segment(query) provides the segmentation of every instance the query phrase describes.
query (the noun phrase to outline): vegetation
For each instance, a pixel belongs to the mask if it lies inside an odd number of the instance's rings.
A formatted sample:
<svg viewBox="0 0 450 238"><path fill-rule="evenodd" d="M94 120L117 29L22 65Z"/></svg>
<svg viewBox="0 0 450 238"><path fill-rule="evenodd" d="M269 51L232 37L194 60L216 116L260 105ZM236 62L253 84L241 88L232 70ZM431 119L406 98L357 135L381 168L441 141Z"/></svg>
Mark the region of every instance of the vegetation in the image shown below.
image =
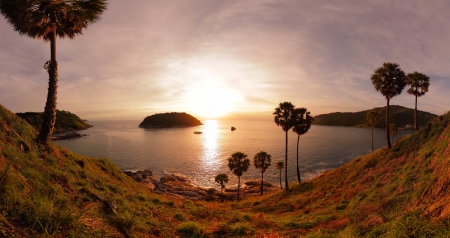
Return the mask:
<svg viewBox="0 0 450 238"><path fill-rule="evenodd" d="M264 176L263 176L266 170L270 167L271 163L271 155L266 152L262 151L261 151L255 155L254 158L254 164L255 168L260 169L261 169L261 181L260 194L262 197L263 193L263 186Z"/></svg>
<svg viewBox="0 0 450 238"><path fill-rule="evenodd" d="M374 111L378 113L380 118L386 117L387 108L385 106L357 112L337 112L326 114L322 114L314 117L313 125L339 126L360 127L373 127L367 119L367 112ZM414 109L407 108L402 106L394 105L390 105L389 113L390 117L390 121L398 125L399 127L403 128L409 125L413 125L413 119ZM437 115L422 111L417 111L418 124L423 127L427 122L437 117ZM386 120L377 120L374 126L376 128L386 128Z"/></svg>
<svg viewBox="0 0 450 238"><path fill-rule="evenodd" d="M276 164L276 169L279 170L280 180L280 188L282 189L281 174L281 173L284 168L284 162L282 161L278 161Z"/></svg>
<svg viewBox="0 0 450 238"><path fill-rule="evenodd" d="M203 125L199 120L189 114L182 112L183 113L177 112L172 112L168 113L161 113L148 116L140 123L139 127L144 128L160 128L181 127L185 127L198 126Z"/></svg>
<svg viewBox="0 0 450 238"><path fill-rule="evenodd" d="M26 237L244 237L446 237L450 231L450 183L449 162L450 148L450 111L438 120L431 121L417 132L401 138L390 150L385 148L355 159L340 168L326 172L316 178L292 186L289 193L281 192L246 198L241 202L208 203L163 196L149 190L126 175L106 159L93 159L73 153L50 142L48 148L33 141L38 132L23 120L0 106L0 212L0 236Z"/></svg>
<svg viewBox="0 0 450 238"><path fill-rule="evenodd" d="M294 109L293 118L293 131L298 134L297 145L297 158L296 162L297 176L298 182L301 183L300 171L299 166L299 147L300 135L302 135L306 133L310 128L313 119L310 115L310 112L305 108L296 108Z"/></svg>
<svg viewBox="0 0 450 238"><path fill-rule="evenodd" d="M55 126L54 133L69 132L67 131L81 130L86 129L93 126L88 124L76 115L64 110L63 111L57 110L56 113L56 121ZM24 113L16 113L16 115L27 121L31 125L37 130L42 127L43 119L44 121L44 113L32 112L26 112Z"/></svg>
<svg viewBox="0 0 450 238"><path fill-rule="evenodd" d="M375 70L374 74L372 74L371 79L372 83L377 91L381 93L385 97L387 102L386 111L386 137L388 148L392 147L390 140L389 131L389 103L392 98L397 95L400 95L402 91L406 85L405 77L405 73L400 69L397 63L384 62L382 67Z"/></svg>
<svg viewBox="0 0 450 238"><path fill-rule="evenodd" d="M223 193L223 188L225 188L225 183L228 183L229 181L228 175L223 173L221 173L215 176L215 182L219 184L221 188L221 193Z"/></svg>
<svg viewBox="0 0 450 238"><path fill-rule="evenodd" d="M228 166L231 172L232 171L238 178L238 192L237 199L239 202L240 196L240 178L243 174L243 173L247 171L250 166L250 162L246 154L243 153L238 151L238 152L233 153L227 160L228 160Z"/></svg>
<svg viewBox="0 0 450 238"><path fill-rule="evenodd" d="M51 59L45 63L44 67L47 71L49 75L49 84L47 98L44 113L44 118L40 132L36 139L41 143L47 144L50 139L50 136L53 132L56 119L56 108L58 75L58 64L56 60L56 39L58 35L61 38L68 37L73 40L77 34L82 34L82 30L91 24L99 20L101 15L106 8L106 0L67 1L49 1L31 0L27 1L17 0L0 0L0 12L19 34L38 39L42 38L46 42L50 42L51 48Z"/></svg>
<svg viewBox="0 0 450 238"><path fill-rule="evenodd" d="M397 134L398 133L398 129L397 125L392 123L392 125L391 123L389 127L390 131L390 135L392 136L392 142L394 142L394 138Z"/></svg>
<svg viewBox="0 0 450 238"><path fill-rule="evenodd" d="M372 153L374 150L373 142L373 138L375 127L375 125L379 118L379 112L378 114L375 110L367 112L366 116L367 120L372 126Z"/></svg>
<svg viewBox="0 0 450 238"><path fill-rule="evenodd" d="M288 140L288 132L293 126L292 116L295 106L291 104L293 103L287 102L282 102L284 103L280 103L273 114L275 123L282 128L285 133L285 186L285 190L287 191L289 190L288 179L287 166Z"/></svg>
<svg viewBox="0 0 450 238"><path fill-rule="evenodd" d="M415 96L415 100L414 119L414 127L416 131L420 128L419 127L417 121L417 98L424 95L428 91L429 83L430 85L429 80L430 78L426 75L422 73L415 71L415 72L407 74L406 79L407 77L407 83L410 87L407 92L411 95Z"/></svg>

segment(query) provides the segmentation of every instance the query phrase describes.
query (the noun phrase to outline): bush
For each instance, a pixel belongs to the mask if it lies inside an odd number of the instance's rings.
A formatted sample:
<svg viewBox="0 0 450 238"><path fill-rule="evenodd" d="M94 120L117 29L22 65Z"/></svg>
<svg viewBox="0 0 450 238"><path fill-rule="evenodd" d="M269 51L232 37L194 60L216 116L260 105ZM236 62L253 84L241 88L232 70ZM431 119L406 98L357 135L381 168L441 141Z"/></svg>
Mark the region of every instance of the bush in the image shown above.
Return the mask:
<svg viewBox="0 0 450 238"><path fill-rule="evenodd" d="M195 238L199 238L206 237L206 235L203 227L202 227L195 222L189 221L190 222L185 222L179 225L177 229L183 236L188 237Z"/></svg>

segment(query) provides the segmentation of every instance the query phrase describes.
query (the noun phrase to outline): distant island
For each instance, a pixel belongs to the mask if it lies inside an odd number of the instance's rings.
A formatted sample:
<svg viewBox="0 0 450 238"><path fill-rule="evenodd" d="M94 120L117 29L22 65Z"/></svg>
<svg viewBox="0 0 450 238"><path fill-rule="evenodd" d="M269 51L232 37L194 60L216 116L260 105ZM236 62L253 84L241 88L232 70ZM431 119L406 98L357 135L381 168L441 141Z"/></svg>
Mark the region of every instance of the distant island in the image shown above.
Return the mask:
<svg viewBox="0 0 450 238"><path fill-rule="evenodd" d="M54 133L60 133L73 131L87 129L93 126L85 122L87 121L81 119L76 115L68 111L63 111L57 110L56 118L55 129ZM25 120L37 130L39 131L41 129L44 117L43 112L26 112L24 113L16 113L16 115Z"/></svg>
<svg viewBox="0 0 450 238"><path fill-rule="evenodd" d="M356 127L371 127L370 123L366 120L366 113L372 110L377 111L380 115L379 119L374 127L380 128L384 128L386 125L386 106L358 112L337 112L326 114L322 114L314 117L313 125L341 126ZM413 125L414 109L407 108L402 106L394 105L390 105L390 122L395 124L401 128L407 128ZM422 126L432 119L437 117L437 115L431 113L418 110L417 112L418 122L419 126Z"/></svg>
<svg viewBox="0 0 450 238"><path fill-rule="evenodd" d="M189 114L182 112L169 112L167 113L159 113L146 117L139 125L139 127L144 128L162 128L181 127L185 127L198 126L203 125L198 119L194 117Z"/></svg>

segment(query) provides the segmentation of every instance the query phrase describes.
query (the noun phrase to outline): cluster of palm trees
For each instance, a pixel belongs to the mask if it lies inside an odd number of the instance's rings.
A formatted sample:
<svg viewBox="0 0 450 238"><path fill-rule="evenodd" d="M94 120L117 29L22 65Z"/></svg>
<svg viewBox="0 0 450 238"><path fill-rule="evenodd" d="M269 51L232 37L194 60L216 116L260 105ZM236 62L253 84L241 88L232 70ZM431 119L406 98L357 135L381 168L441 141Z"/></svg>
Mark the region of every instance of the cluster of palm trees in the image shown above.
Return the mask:
<svg viewBox="0 0 450 238"><path fill-rule="evenodd" d="M298 155L300 135L306 134L310 128L313 119L309 111L305 108L297 108L290 102L282 102L278 106L273 113L275 123L282 128L283 131L285 131L285 160L284 164L285 174L285 190L288 191L289 190L288 177L288 155L287 157L288 149L288 132L291 128L298 135L297 142L297 162L296 166L298 183L301 183L300 170L299 171Z"/></svg>
<svg viewBox="0 0 450 238"><path fill-rule="evenodd" d="M406 75L404 71L398 66L400 65L396 63L384 62L382 66L376 69L371 78L372 83L377 91L378 91L385 97L387 102L386 117L386 137L388 148L392 147L390 139L390 136L397 133L390 133L389 114L389 101L395 96L400 95L404 88L409 85L408 93L415 96L414 123L414 127L416 131L420 128L417 123L417 98L424 95L428 90L430 78L425 74L415 71ZM367 116L368 121L372 124L372 151L373 149L373 133L374 125L376 121L377 113L370 112Z"/></svg>
<svg viewBox="0 0 450 238"><path fill-rule="evenodd" d="M56 60L56 37L74 39L76 35L82 34L82 30L91 24L99 20L101 15L106 9L106 0L0 0L0 12L19 34L28 36L32 38L42 39L46 42L50 42L50 47L51 55L50 60L45 63L44 67L47 71L49 75L49 82L47 98L44 113L44 121L39 134L36 139L39 143L47 144L54 129L56 118L57 91L58 77L58 64Z"/></svg>
<svg viewBox="0 0 450 238"><path fill-rule="evenodd" d="M237 199L239 202L240 196L240 179L244 172L246 172L250 166L250 161L245 153L239 151L234 153L227 159L229 168L232 172L234 174L238 177L238 190ZM264 177L263 176L266 170L270 167L271 163L271 155L264 151L260 151L260 152L254 155L253 164L256 169L260 169L261 173L261 177L260 194L261 196L263 193L263 181ZM221 193L223 193L223 188L225 188L225 183L228 183L229 179L227 174L221 173L215 176L215 182L221 186Z"/></svg>

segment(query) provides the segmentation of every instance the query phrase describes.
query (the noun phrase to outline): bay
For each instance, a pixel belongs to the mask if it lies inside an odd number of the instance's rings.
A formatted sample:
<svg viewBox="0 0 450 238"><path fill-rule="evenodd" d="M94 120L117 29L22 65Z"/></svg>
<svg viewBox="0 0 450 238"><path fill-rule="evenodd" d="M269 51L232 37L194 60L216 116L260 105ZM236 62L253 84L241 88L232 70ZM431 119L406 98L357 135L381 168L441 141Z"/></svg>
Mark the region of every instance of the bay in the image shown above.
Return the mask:
<svg viewBox="0 0 450 238"><path fill-rule="evenodd" d="M272 165L264 174L264 180L279 185L279 172L274 166L276 162L280 160L284 161L285 153L285 132L272 121L249 121L211 120L203 121L204 125L199 127L156 129L144 129L138 127L140 121L130 120L128 121L89 121L95 127L79 132L88 135L79 139L56 141L57 144L77 153L96 158L107 158L123 170L139 170L149 168L154 171L155 176L159 177L167 173L180 173L189 177L195 184L205 187L215 187L214 176L220 173L227 173L230 178L230 185L237 183L237 178L228 169L226 159L234 152L241 151L247 154L252 165L242 177L243 180L260 179L261 175L260 170L253 167L253 156L260 151L265 151L272 155ZM300 137L299 162L302 180L307 180L319 175L325 171L342 166L354 158L371 153L371 128L336 127L330 126L317 126L313 125L308 132ZM291 131L288 134L288 181L296 181L296 156L297 134ZM376 149L386 145L385 130L377 128L374 134L374 145ZM410 131L400 131L395 139L412 132ZM196 129L202 130L203 134L193 134ZM237 127L235 131L230 130L231 126ZM284 179L284 170L281 177Z"/></svg>

